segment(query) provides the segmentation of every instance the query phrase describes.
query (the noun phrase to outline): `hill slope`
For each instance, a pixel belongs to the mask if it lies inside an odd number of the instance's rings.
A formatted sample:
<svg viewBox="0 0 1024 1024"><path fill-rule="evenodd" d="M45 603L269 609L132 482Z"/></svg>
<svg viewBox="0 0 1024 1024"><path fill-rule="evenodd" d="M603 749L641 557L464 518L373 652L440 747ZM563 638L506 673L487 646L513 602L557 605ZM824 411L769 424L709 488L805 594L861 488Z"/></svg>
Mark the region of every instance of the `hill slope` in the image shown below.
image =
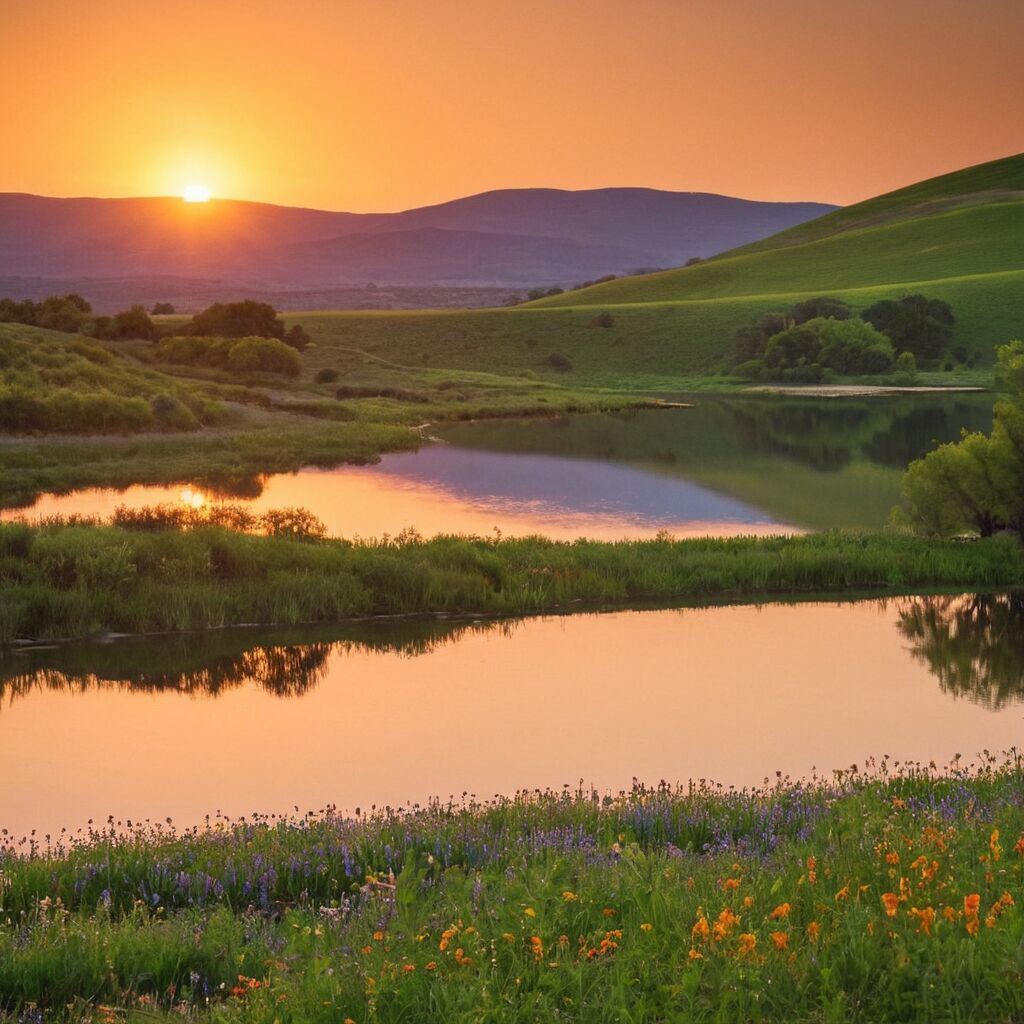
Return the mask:
<svg viewBox="0 0 1024 1024"><path fill-rule="evenodd" d="M225 200L195 205L168 198L112 199L58 199L20 194L0 194L0 277L53 279L175 277L274 288L309 288L374 281L381 284L569 284L603 274L635 272L639 267L679 265L691 256L707 256L804 221L834 208L814 203L762 203L708 194L664 192L648 189L604 189L576 192L547 189L520 189L484 193L443 204L391 214L338 213Z"/></svg>
<svg viewBox="0 0 1024 1024"><path fill-rule="evenodd" d="M565 305L655 302L830 291L915 283L939 282L1024 270L1024 158L1022 154L931 179L826 215L694 266L639 278L620 280L544 301L546 305Z"/></svg>

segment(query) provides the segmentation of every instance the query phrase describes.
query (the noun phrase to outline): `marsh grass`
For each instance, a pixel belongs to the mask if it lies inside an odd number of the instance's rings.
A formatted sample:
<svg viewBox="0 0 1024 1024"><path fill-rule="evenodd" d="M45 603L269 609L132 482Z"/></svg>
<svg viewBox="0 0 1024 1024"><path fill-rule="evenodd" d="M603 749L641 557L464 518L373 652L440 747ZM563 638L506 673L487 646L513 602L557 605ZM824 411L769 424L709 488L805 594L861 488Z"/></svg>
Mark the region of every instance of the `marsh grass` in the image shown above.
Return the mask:
<svg viewBox="0 0 1024 1024"><path fill-rule="evenodd" d="M57 519L41 524L0 524L0 642L21 638L79 637L107 631L136 633L215 628L239 624L289 625L383 615L475 614L497 616L674 599L738 599L772 595L859 591L907 593L917 590L1006 588L1024 584L1024 547L1006 536L982 541L925 541L898 533L833 532L796 537L600 542L557 542L538 537L502 539L444 535L426 541L411 531L393 538L359 542L286 536L256 536L201 522L186 531L136 528Z"/></svg>
<svg viewBox="0 0 1024 1024"><path fill-rule="evenodd" d="M181 1019L270 1022L570 1021L1001 1022L1019 1019L1024 1008L1020 976L1024 843L1024 775L1018 755L965 768L877 763L799 782L782 779L754 790L728 790L706 783L644 787L606 796L585 789L524 793L483 803L467 798L347 817L328 809L317 814L215 821L181 833L168 824L110 822L76 835L10 842L0 856L0 1012L12 1020Z"/></svg>

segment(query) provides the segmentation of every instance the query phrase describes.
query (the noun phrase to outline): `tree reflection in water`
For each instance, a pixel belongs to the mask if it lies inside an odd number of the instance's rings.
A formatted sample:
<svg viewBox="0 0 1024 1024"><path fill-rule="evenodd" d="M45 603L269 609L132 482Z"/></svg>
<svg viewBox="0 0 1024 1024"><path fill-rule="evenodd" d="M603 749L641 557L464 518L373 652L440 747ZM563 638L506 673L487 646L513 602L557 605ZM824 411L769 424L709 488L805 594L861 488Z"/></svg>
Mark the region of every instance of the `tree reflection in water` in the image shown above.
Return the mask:
<svg viewBox="0 0 1024 1024"><path fill-rule="evenodd" d="M0 705L42 690L84 693L93 690L131 691L144 693L169 692L208 698L250 684L275 697L299 697L317 687L328 673L331 652L350 653L373 651L411 657L427 654L469 632L499 631L509 634L517 625L511 621L492 623L475 622L447 623L417 621L383 625L363 624L329 630L275 632L255 643L253 632L238 631L163 639L59 645L0 652Z"/></svg>
<svg viewBox="0 0 1024 1024"><path fill-rule="evenodd" d="M969 700L995 710L1024 699L1024 593L907 597L897 601L898 629L911 643L911 652L914 658L924 663L937 678L943 692Z"/></svg>

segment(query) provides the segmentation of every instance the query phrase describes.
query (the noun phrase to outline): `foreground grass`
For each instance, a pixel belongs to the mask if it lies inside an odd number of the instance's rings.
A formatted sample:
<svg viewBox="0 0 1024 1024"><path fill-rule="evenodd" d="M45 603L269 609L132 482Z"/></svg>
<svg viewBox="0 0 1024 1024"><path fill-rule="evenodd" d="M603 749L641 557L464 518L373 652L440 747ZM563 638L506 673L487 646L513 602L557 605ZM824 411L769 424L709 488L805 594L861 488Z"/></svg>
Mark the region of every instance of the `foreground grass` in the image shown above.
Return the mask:
<svg viewBox="0 0 1024 1024"><path fill-rule="evenodd" d="M511 615L593 604L754 597L775 594L883 589L904 593L925 589L976 589L1013 587L1024 583L1024 546L1009 537L970 542L921 540L907 535L833 532L796 537L565 543L540 538L490 539L444 536L425 541L414 534L366 542L255 536L203 523L184 532L58 521L38 526L15 523L0 525L0 640L82 636L104 631L137 632L202 629L252 623L283 625L377 615L448 614Z"/></svg>
<svg viewBox="0 0 1024 1024"><path fill-rule="evenodd" d="M917 766L872 765L869 775L853 769L829 779L737 792L706 785L639 787L611 798L588 792L532 793L483 805L435 804L402 812L229 822L180 834L165 826L95 831L49 846L12 842L0 859L0 1016L12 1021L193 1019L203 1021L299 1022L756 1021L1014 1021L1024 1014L1023 916L1024 772L1018 758L941 775Z"/></svg>

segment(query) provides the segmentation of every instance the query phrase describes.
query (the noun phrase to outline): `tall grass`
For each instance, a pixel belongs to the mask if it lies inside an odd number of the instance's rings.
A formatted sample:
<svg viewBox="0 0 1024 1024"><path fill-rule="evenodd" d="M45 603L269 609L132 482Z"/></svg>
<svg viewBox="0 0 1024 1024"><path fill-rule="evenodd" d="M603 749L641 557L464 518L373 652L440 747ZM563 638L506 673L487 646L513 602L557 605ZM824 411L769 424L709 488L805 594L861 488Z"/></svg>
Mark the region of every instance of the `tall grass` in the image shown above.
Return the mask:
<svg viewBox="0 0 1024 1024"><path fill-rule="evenodd" d="M203 523L188 531L143 529L57 520L37 526L15 523L0 526L0 642L20 637L72 637L106 631L135 632L200 629L247 623L288 625L376 615L459 614L507 615L570 608L579 603L622 604L687 598L716 599L776 594L867 590L976 589L1012 587L1024 583L1024 548L1015 539L927 542L906 535L835 532L799 537L603 542L557 542L538 537L499 540L447 535L425 541L413 532L376 541L306 540L290 536L254 536Z"/></svg>

